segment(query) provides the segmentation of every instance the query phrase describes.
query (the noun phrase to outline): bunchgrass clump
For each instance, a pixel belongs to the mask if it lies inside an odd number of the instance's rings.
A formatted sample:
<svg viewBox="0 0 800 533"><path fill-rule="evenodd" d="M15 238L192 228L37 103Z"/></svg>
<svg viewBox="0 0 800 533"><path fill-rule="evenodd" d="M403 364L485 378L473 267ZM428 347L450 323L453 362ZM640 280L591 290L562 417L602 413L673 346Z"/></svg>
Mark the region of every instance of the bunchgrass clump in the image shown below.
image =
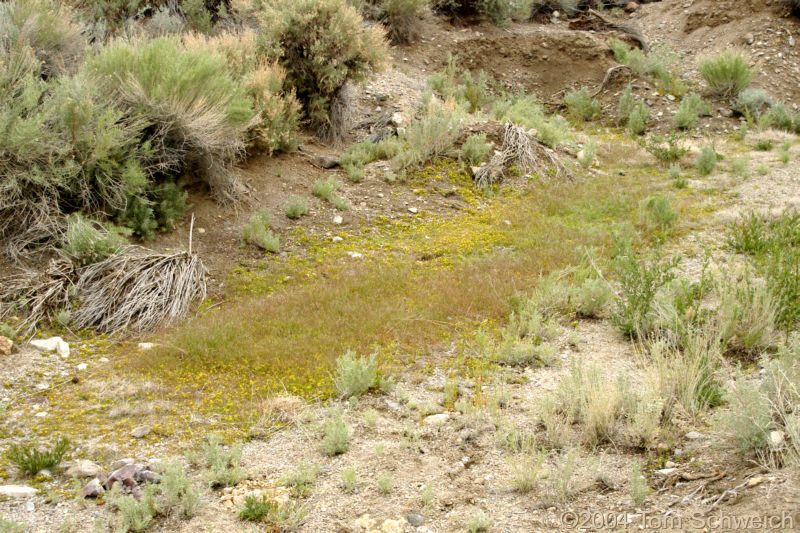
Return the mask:
<svg viewBox="0 0 800 533"><path fill-rule="evenodd" d="M636 506L639 506L643 504L649 492L649 487L647 481L642 472L641 467L638 462L634 462L631 467L629 477L628 487L631 499Z"/></svg>
<svg viewBox="0 0 800 533"><path fill-rule="evenodd" d="M643 225L652 231L665 231L674 225L678 218L678 214L671 205L671 201L669 197L658 195L647 197L640 205L640 219Z"/></svg>
<svg viewBox="0 0 800 533"><path fill-rule="evenodd" d="M281 477L278 481L279 485L289 488L295 497L305 497L318 477L320 470L319 466L312 464L304 463L300 463L297 468Z"/></svg>
<svg viewBox="0 0 800 533"><path fill-rule="evenodd" d="M37 445L12 443L5 454L6 459L17 467L19 470L28 475L34 476L43 470L58 467L70 449L70 445L69 440L61 437L51 449L40 449Z"/></svg>
<svg viewBox="0 0 800 533"><path fill-rule="evenodd" d="M698 69L708 88L709 95L728 98L735 98L745 89L749 86L753 76L743 52L726 50L715 56L704 59L699 64Z"/></svg>
<svg viewBox="0 0 800 533"><path fill-rule="evenodd" d="M351 466L344 468L341 472L341 476L342 488L345 492L350 493L354 492L356 488L357 484L357 474L355 468Z"/></svg>
<svg viewBox="0 0 800 533"><path fill-rule="evenodd" d="M377 368L376 355L373 354L368 357L359 357L352 351L348 351L336 360L336 373L334 377L334 386L342 398L357 397L363 394L375 386L377 378Z"/></svg>
<svg viewBox="0 0 800 533"><path fill-rule="evenodd" d="M731 170L733 174L744 179L749 178L749 157L746 155L738 158L734 158L730 160L730 164Z"/></svg>
<svg viewBox="0 0 800 533"><path fill-rule="evenodd" d="M637 100L634 104L628 116L627 123L627 128L631 135L637 136L643 134L650 118L650 112L646 103L642 100Z"/></svg>
<svg viewBox="0 0 800 533"><path fill-rule="evenodd" d="M511 455L507 458L507 464L511 472L511 484L514 491L524 494L530 492L536 488L541 474L541 470L547 455L545 451L535 448L532 444L523 446L518 452Z"/></svg>
<svg viewBox="0 0 800 533"><path fill-rule="evenodd" d="M718 160L717 154L713 147L709 146L702 147L702 150L695 162L695 166L702 177L703 176L708 176L713 173L713 172L716 167Z"/></svg>
<svg viewBox="0 0 800 533"><path fill-rule="evenodd" d="M470 533L485 533L494 525L494 521L480 509L471 514L467 523L467 531Z"/></svg>
<svg viewBox="0 0 800 533"><path fill-rule="evenodd" d="M283 504L263 496L259 498L254 495L247 495L243 506L239 512L239 518L243 520L264 523L271 530L289 532L297 531L304 524L307 514L307 508L291 500Z"/></svg>
<svg viewBox="0 0 800 533"><path fill-rule="evenodd" d="M387 495L391 493L394 489L396 484L396 479L392 474L388 473L383 473L378 476L377 481L377 485L379 493L383 495Z"/></svg>
<svg viewBox="0 0 800 533"><path fill-rule="evenodd" d="M773 141L769 139L761 139L756 142L754 148L758 151L771 151L774 146Z"/></svg>
<svg viewBox="0 0 800 533"><path fill-rule="evenodd" d="M308 213L308 203L305 197L295 195L288 199L285 209L285 214L289 219L296 220Z"/></svg>
<svg viewBox="0 0 800 533"><path fill-rule="evenodd" d="M577 157L579 162L583 167L588 168L594 164L597 153L598 147L597 143L593 138L584 145L583 149L579 152Z"/></svg>

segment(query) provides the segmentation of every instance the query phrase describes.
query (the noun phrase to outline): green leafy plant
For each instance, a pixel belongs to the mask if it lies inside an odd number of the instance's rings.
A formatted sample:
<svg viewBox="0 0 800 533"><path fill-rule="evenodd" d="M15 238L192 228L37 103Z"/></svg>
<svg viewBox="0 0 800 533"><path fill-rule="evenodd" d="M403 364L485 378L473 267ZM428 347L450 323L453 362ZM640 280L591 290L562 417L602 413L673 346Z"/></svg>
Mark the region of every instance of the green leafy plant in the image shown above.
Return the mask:
<svg viewBox="0 0 800 533"><path fill-rule="evenodd" d="M573 120L580 122L594 120L600 115L600 103L595 99L593 99L591 94L586 86L579 89L575 89L568 92L564 98L564 102L567 108L568 113Z"/></svg>
<svg viewBox="0 0 800 533"><path fill-rule="evenodd" d="M461 159L471 166L477 166L484 162L488 157L491 150L491 145L486 142L486 134L484 133L469 135L462 146L461 153Z"/></svg>
<svg viewBox="0 0 800 533"><path fill-rule="evenodd" d="M675 222L678 218L678 213L672 208L670 198L659 195L656 195L645 198L640 205L640 219L645 226L651 230L658 230L663 231L669 229Z"/></svg>
<svg viewBox="0 0 800 533"><path fill-rule="evenodd" d="M708 104L696 93L691 93L684 97L673 119L675 126L681 129L690 129L695 126L699 115L708 114L710 111Z"/></svg>
<svg viewBox="0 0 800 533"><path fill-rule="evenodd" d="M41 450L38 446L30 444L11 444L5 455L6 459L12 463L23 472L32 476L37 474L43 470L56 467L60 464L70 449L69 439L61 438L56 443L53 448Z"/></svg>
<svg viewBox="0 0 800 533"><path fill-rule="evenodd" d="M700 174L703 176L711 175L716 167L718 160L717 154L713 147L709 146L702 147L702 150L695 162L695 166Z"/></svg>
<svg viewBox="0 0 800 533"><path fill-rule="evenodd" d="M342 488L346 492L351 493L355 491L357 483L357 475L356 471L354 467L350 466L343 469L341 473Z"/></svg>
<svg viewBox="0 0 800 533"><path fill-rule="evenodd" d="M279 238L269 229L270 225L270 214L268 210L261 210L251 216L246 224L242 228L241 232L242 238L246 243L255 245L269 252L278 253L280 246Z"/></svg>

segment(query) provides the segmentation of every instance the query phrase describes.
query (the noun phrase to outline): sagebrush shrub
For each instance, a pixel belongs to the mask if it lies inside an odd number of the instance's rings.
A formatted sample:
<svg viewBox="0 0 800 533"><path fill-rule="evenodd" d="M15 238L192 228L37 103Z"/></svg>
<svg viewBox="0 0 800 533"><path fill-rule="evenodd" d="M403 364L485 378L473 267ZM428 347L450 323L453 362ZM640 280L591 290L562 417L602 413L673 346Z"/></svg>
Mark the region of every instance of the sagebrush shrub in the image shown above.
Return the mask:
<svg viewBox="0 0 800 533"><path fill-rule="evenodd" d="M702 177L703 176L707 176L711 174L716 167L718 161L717 154L713 147L709 146L702 147L702 150L695 162L695 166Z"/></svg>
<svg viewBox="0 0 800 533"><path fill-rule="evenodd" d="M581 87L580 89L570 90L563 99L571 118L576 121L589 121L598 118L600 114L600 103L593 98L587 87Z"/></svg>
<svg viewBox="0 0 800 533"><path fill-rule="evenodd" d="M673 118L674 125L681 129L690 129L695 126L699 115L704 115L709 113L710 109L707 103L703 101L701 97L695 93L691 93L683 98L680 105Z"/></svg>
<svg viewBox="0 0 800 533"><path fill-rule="evenodd" d="M462 119L451 98L443 104L438 103L433 99L429 99L423 116L397 135L401 148L392 159L393 167L398 171L422 164L437 156L442 155L451 149L458 138L461 129Z"/></svg>
<svg viewBox="0 0 800 533"><path fill-rule="evenodd" d="M297 468L281 477L278 481L279 485L290 488L292 493L295 497L302 497L307 495L311 487L316 480L321 468L317 465L305 463L300 463Z"/></svg>
<svg viewBox="0 0 800 533"><path fill-rule="evenodd" d="M200 174L220 200L234 200L238 192L235 175L229 165L244 151L246 134L253 120L252 105L242 86L234 81L221 54L206 50L186 48L177 38L165 37L145 42L133 41L116 41L101 48L87 63L89 71L114 100L117 108L149 132L145 139L148 144L148 168L155 172L175 174L193 168Z"/></svg>
<svg viewBox="0 0 800 533"><path fill-rule="evenodd" d="M349 449L349 442L352 431L345 422L343 414L340 409L333 409L328 419L324 425L324 435L321 445L323 453L330 456L342 454Z"/></svg>
<svg viewBox="0 0 800 533"><path fill-rule="evenodd" d="M708 86L708 93L716 96L730 98L735 98L745 89L749 86L753 76L743 52L726 50L717 55L704 59L699 63L698 70Z"/></svg>
<svg viewBox="0 0 800 533"><path fill-rule="evenodd" d="M461 151L461 159L471 166L477 166L484 162L488 157L491 150L491 145L486 142L486 134L484 133L469 135L463 144Z"/></svg>
<svg viewBox="0 0 800 533"><path fill-rule="evenodd" d="M219 438L215 435L210 435L203 443L203 448L205 459L206 470L205 475L207 481L212 488L233 486L244 478L245 474L240 467L242 448L240 443L233 443L227 450L223 447Z"/></svg>
<svg viewBox="0 0 800 533"><path fill-rule="evenodd" d="M353 351L349 351L336 359L336 373L334 379L334 384L336 389L342 397L356 397L361 395L370 389L375 386L377 378L377 365L375 353L367 358L357 356Z"/></svg>
<svg viewBox="0 0 800 533"><path fill-rule="evenodd" d="M75 71L83 58L87 42L83 34L84 28L75 21L76 15L74 11L61 3L48 0L13 0L0 4L0 50L30 49L40 64L42 73L46 78Z"/></svg>
<svg viewBox="0 0 800 533"><path fill-rule="evenodd" d="M761 116L762 110L769 100L766 92L762 89L746 88L739 93L734 102L733 109L739 113L750 119L757 119Z"/></svg>
<svg viewBox="0 0 800 533"><path fill-rule="evenodd" d="M642 100L638 100L634 103L627 120L627 127L629 132L633 135L643 135L650 117L650 112L646 103Z"/></svg>
<svg viewBox="0 0 800 533"><path fill-rule="evenodd" d="M654 195L646 198L640 205L640 219L645 226L651 230L666 230L672 226L678 218L678 214L672 206L670 198L659 195Z"/></svg>
<svg viewBox="0 0 800 533"><path fill-rule="evenodd" d="M308 203L306 197L296 196L291 196L288 201L285 210L285 215L292 220L300 218L308 213Z"/></svg>
<svg viewBox="0 0 800 533"><path fill-rule="evenodd" d="M300 0L291 2L280 2L266 7L261 15L262 32L260 46L268 54L278 59L287 74L284 85L295 90L298 98L303 104L306 116L315 127L325 130L338 126L331 121L331 112L346 83L357 83L365 79L368 75L381 69L387 53L387 49L382 31L375 27L365 28L358 12L343 0Z"/></svg>
<svg viewBox="0 0 800 533"><path fill-rule="evenodd" d="M798 119L799 115L791 115L782 102L778 102L771 106L759 119L758 125L763 128L773 128L793 133L800 131Z"/></svg>
<svg viewBox="0 0 800 533"><path fill-rule="evenodd" d="M747 355L762 351L772 345L776 318L776 305L768 286L753 279L753 273L746 271L742 273L729 273L717 280L715 289L718 299L716 318L722 343L729 350Z"/></svg>
<svg viewBox="0 0 800 533"><path fill-rule="evenodd" d="M429 5L429 0L383 0L380 4L383 14L382 19L387 28L388 35L393 43L398 44L407 43L413 40L417 37L419 20L420 20L424 11Z"/></svg>

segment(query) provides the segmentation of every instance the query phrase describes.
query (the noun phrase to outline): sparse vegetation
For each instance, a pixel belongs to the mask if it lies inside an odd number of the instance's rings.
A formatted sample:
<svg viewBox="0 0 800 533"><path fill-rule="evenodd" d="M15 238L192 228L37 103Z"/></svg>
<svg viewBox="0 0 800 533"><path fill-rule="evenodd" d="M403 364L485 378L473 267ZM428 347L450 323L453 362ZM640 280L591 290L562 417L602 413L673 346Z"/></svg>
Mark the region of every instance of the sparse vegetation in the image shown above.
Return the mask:
<svg viewBox="0 0 800 533"><path fill-rule="evenodd" d="M393 475L389 473L383 473L378 476L377 481L377 485L379 493L383 495L388 495L395 489L396 481Z"/></svg>
<svg viewBox="0 0 800 533"><path fill-rule="evenodd" d="M640 220L649 230L655 230L664 231L672 227L678 218L678 214L672 207L670 198L663 196L658 195L652 196L645 199L640 206Z"/></svg>
<svg viewBox="0 0 800 533"><path fill-rule="evenodd" d="M484 133L469 135L462 146L461 153L461 159L471 166L477 166L484 162L489 156L491 149L491 145L486 142L486 134Z"/></svg>
<svg viewBox="0 0 800 533"><path fill-rule="evenodd" d="M205 474L206 479L210 487L214 488L231 486L235 485L245 477L245 474L240 467L242 450L240 443L235 443L227 447L223 446L218 436L214 435L210 435L203 444L203 448L206 469Z"/></svg>
<svg viewBox="0 0 800 533"><path fill-rule="evenodd" d="M357 483L357 475L356 471L354 467L350 466L343 469L341 473L342 488L346 492L351 493L355 491Z"/></svg>
<svg viewBox="0 0 800 533"><path fill-rule="evenodd" d="M306 197L296 196L291 196L287 202L285 209L285 214L289 219L296 220L308 213L308 203Z"/></svg>
<svg viewBox="0 0 800 533"><path fill-rule="evenodd" d="M467 531L470 533L480 533L488 531L494 524L493 520L481 510L478 510L470 515L467 525Z"/></svg>
<svg viewBox="0 0 800 533"><path fill-rule="evenodd" d="M710 109L707 103L703 101L701 97L695 93L690 93L684 97L673 119L675 126L681 129L690 129L695 126L699 115L704 115L709 114Z"/></svg>
<svg viewBox="0 0 800 533"><path fill-rule="evenodd" d="M344 398L357 397L363 394L376 385L377 375L377 366L375 353L368 357L358 356L353 351L348 351L336 360L336 374L334 378L334 385L339 394Z"/></svg>
<svg viewBox="0 0 800 533"><path fill-rule="evenodd" d="M270 214L268 210L261 210L250 217L247 223L243 226L241 234L243 239L246 243L253 244L265 250L274 253L278 253L280 246L280 242L278 237L269 229L270 225Z"/></svg>
<svg viewBox="0 0 800 533"><path fill-rule="evenodd" d="M695 162L695 166L702 177L711 175L716 167L718 160L717 154L713 147L709 146L702 147L702 150Z"/></svg>
<svg viewBox="0 0 800 533"><path fill-rule="evenodd" d="M299 497L303 497L307 495L318 476L320 471L319 466L306 463L300 463L295 470L288 473L279 479L279 484L289 488L294 496Z"/></svg>
<svg viewBox="0 0 800 533"><path fill-rule="evenodd" d="M567 108L568 113L572 119L578 122L595 120L600 114L600 103L595 99L593 99L587 87L582 87L579 89L575 89L567 93L564 98L564 102Z"/></svg>
<svg viewBox="0 0 800 533"><path fill-rule="evenodd" d="M339 409L333 409L324 425L324 436L321 444L323 453L330 456L342 454L349 449L349 443L352 432L350 428L345 422L343 412Z"/></svg>

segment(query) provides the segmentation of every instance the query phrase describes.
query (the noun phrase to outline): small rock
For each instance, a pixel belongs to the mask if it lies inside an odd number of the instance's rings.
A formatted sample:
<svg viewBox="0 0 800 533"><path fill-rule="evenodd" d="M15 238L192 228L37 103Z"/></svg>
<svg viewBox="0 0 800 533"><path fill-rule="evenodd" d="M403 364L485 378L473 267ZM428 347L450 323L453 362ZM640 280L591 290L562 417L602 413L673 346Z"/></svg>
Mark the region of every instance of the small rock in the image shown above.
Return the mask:
<svg viewBox="0 0 800 533"><path fill-rule="evenodd" d="M675 101L676 97L672 94L667 94L666 98L670 101Z"/></svg>
<svg viewBox="0 0 800 533"><path fill-rule="evenodd" d="M745 41L748 45L752 45L754 42L755 38L753 34L751 33L747 33L744 35L744 39Z"/></svg>
<svg viewBox="0 0 800 533"><path fill-rule="evenodd" d="M381 526L381 533L402 533L404 529L402 526L401 520L388 519L383 522Z"/></svg>
<svg viewBox="0 0 800 533"><path fill-rule="evenodd" d="M106 492L98 478L93 478L87 485L83 487L82 492L83 498L95 498Z"/></svg>
<svg viewBox="0 0 800 533"><path fill-rule="evenodd" d="M9 498L23 498L32 496L39 492L34 488L25 486L9 485L2 485L0 488L0 496L5 496Z"/></svg>
<svg viewBox="0 0 800 533"><path fill-rule="evenodd" d="M718 111L720 116L727 118L729 118L733 116L733 111L727 108L719 108Z"/></svg>
<svg viewBox="0 0 800 533"><path fill-rule="evenodd" d="M418 527L422 525L425 521L424 517L418 514L412 513L408 513L405 518L412 527Z"/></svg>
<svg viewBox="0 0 800 533"><path fill-rule="evenodd" d="M410 213L414 214L418 213L418 209L414 207L407 208Z"/></svg>
<svg viewBox="0 0 800 533"><path fill-rule="evenodd" d="M134 464L135 460L131 458L124 458L114 462L110 467L112 472L118 470L123 467Z"/></svg>
<svg viewBox="0 0 800 533"><path fill-rule="evenodd" d="M343 238L340 236L333 236L332 239L333 242L339 242L343 241Z"/></svg>
<svg viewBox="0 0 800 533"><path fill-rule="evenodd" d="M676 468L677 466L677 464L675 462L671 461L667 461L664 466L666 467L664 468Z"/></svg>
<svg viewBox="0 0 800 533"><path fill-rule="evenodd" d="M35 417L42 418L48 416L49 413L45 412L47 411L40 411L35 414Z"/></svg>
<svg viewBox="0 0 800 533"><path fill-rule="evenodd" d="M751 488L761 484L765 481L765 478L759 476L750 479L747 484L747 488Z"/></svg>
<svg viewBox="0 0 800 533"><path fill-rule="evenodd" d="M317 162L322 168L327 169L335 168L341 163L335 158L327 156L320 156L317 158Z"/></svg>
<svg viewBox="0 0 800 533"><path fill-rule="evenodd" d="M26 500L24 507L27 512L32 512L35 510L35 506L33 501L32 500L28 500L27 502Z"/></svg>
<svg viewBox="0 0 800 533"><path fill-rule="evenodd" d="M625 10L628 12L635 12L639 7L638 3L631 1L626 5Z"/></svg>
<svg viewBox="0 0 800 533"><path fill-rule="evenodd" d="M88 460L78 460L66 470L66 475L72 477L85 478L89 478L97 476L101 472L101 468L93 462Z"/></svg>
<svg viewBox="0 0 800 533"><path fill-rule="evenodd" d="M148 342L147 342L138 343L137 348L141 351L148 351L154 348L156 344Z"/></svg>
<svg viewBox="0 0 800 533"><path fill-rule="evenodd" d="M405 120L402 114L397 112L392 115L391 120L392 125L396 127L400 127L404 124Z"/></svg>
<svg viewBox="0 0 800 533"><path fill-rule="evenodd" d="M392 400L386 398L385 402L388 409L394 411L398 411L401 409L400 405L396 402Z"/></svg>
<svg viewBox="0 0 800 533"><path fill-rule="evenodd" d="M333 218L333 224L337 225L341 225L343 222L343 218L340 216L338 215Z"/></svg>
<svg viewBox="0 0 800 533"><path fill-rule="evenodd" d="M689 440L698 440L704 438L704 435L696 431L692 431L685 434L685 438Z"/></svg>
<svg viewBox="0 0 800 533"><path fill-rule="evenodd" d="M86 363L81 363L76 366L78 371L82 371L87 369L88 368L88 364Z"/></svg>
<svg viewBox="0 0 800 533"><path fill-rule="evenodd" d="M152 427L148 425L143 425L137 427L132 430L131 435L136 438L142 438L146 436L152 432Z"/></svg>
<svg viewBox="0 0 800 533"><path fill-rule="evenodd" d="M663 469L657 470L655 473L660 475L667 476L677 471L677 468L665 468Z"/></svg>
<svg viewBox="0 0 800 533"><path fill-rule="evenodd" d="M197 229L197 231L199 234L203 234L207 231L203 228L201 227Z"/></svg>
<svg viewBox="0 0 800 533"><path fill-rule="evenodd" d="M13 341L8 338L4 336L0 336L0 354L5 355L10 355L14 345Z"/></svg>
<svg viewBox="0 0 800 533"><path fill-rule="evenodd" d="M350 257L355 259L362 258L364 257L362 253L352 251L348 251L347 254Z"/></svg>
<svg viewBox="0 0 800 533"><path fill-rule="evenodd" d="M441 413L428 416L423 420L423 425L441 425L445 423L449 420L449 413Z"/></svg>

